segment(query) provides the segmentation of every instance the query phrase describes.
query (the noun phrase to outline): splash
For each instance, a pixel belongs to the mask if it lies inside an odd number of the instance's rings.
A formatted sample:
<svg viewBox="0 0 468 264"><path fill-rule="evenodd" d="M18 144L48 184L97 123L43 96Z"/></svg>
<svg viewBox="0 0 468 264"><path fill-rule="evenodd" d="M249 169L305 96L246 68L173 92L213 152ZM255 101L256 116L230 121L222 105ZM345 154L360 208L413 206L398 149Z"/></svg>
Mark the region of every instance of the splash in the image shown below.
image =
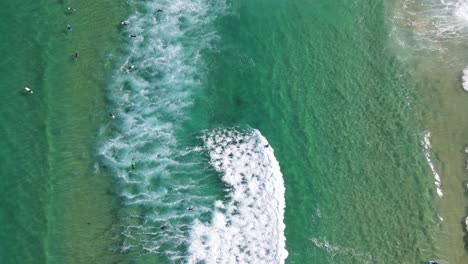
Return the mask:
<svg viewBox="0 0 468 264"><path fill-rule="evenodd" d="M216 171L222 174L222 179L226 186L226 196L224 201L216 201L214 214L210 224L197 221L192 229L190 250L191 254L190 263L284 263L288 253L285 248L285 242L283 217L285 205L284 194L285 190L282 176L279 165L272 148L258 130L253 130L249 132L240 132L236 130L219 130L204 135L205 146L209 152L210 162Z"/></svg>
<svg viewBox="0 0 468 264"><path fill-rule="evenodd" d="M431 144L430 142L431 136L430 132L426 132L423 139L422 143L424 147L424 153L426 160L428 163L430 167L434 177L434 182L436 186L437 190L437 193L439 197L443 197L444 194L441 187L441 180L440 176L436 170L431 158Z"/></svg>
<svg viewBox="0 0 468 264"><path fill-rule="evenodd" d="M468 67L466 67L463 71L462 82L462 86L465 91L468 91Z"/></svg>

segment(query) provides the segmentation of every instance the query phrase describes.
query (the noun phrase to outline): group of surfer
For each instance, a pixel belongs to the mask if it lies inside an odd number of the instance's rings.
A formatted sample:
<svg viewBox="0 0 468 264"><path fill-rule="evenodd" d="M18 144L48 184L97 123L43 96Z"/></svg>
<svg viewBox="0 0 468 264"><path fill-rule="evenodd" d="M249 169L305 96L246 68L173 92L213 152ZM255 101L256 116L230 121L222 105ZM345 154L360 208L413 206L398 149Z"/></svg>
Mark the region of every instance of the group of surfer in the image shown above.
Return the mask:
<svg viewBox="0 0 468 264"><path fill-rule="evenodd" d="M136 163L135 159L132 159L132 161L131 166L132 170L136 170ZM121 25L125 27L130 25L130 21L123 21L122 20ZM135 69L135 65L129 65L131 66L127 67L127 72L130 72ZM72 7L67 7L68 12L76 12L76 8ZM27 92L31 94L34 93L32 89L28 87L24 87L26 91ZM68 24L67 25L67 29L69 32L73 31L72 25ZM115 119L115 114L111 112L108 113L108 114L110 118ZM79 56L79 51L76 51L73 56L77 60ZM187 210L189 211L193 211L196 209L193 207L188 207ZM168 227L163 225L159 228L162 230L164 230ZM129 37L134 38L138 36L134 34L130 34ZM162 9L157 9L156 13L164 12L163 11ZM267 146L264 147L268 147L268 144ZM90 222L87 223L90 224Z"/></svg>
<svg viewBox="0 0 468 264"><path fill-rule="evenodd" d="M32 89L28 87L24 87L25 91L31 94L33 93L33 90ZM72 7L67 7L67 10L70 12L75 12L76 10L76 8ZM73 29L71 25L69 24L67 24L67 29L68 31L72 31ZM79 53L77 50L74 54L74 58L77 59L79 57Z"/></svg>

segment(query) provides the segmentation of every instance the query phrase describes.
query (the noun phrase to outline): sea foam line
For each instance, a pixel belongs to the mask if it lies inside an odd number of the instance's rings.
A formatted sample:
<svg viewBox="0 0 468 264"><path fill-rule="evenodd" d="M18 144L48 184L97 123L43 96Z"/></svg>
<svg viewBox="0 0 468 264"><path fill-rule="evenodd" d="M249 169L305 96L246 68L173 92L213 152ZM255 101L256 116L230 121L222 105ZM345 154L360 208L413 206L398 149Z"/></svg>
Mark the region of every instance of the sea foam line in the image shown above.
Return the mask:
<svg viewBox="0 0 468 264"><path fill-rule="evenodd" d="M211 223L203 223L197 220L192 228L190 250L191 254L190 263L283 263L289 254L285 247L285 242L283 217L285 206L283 178L272 148L258 130L253 130L249 132L241 132L237 130L225 129L207 133L204 137L204 142L210 157L210 162L214 169L221 174L222 180L226 185L226 198L222 201L216 201L213 217Z"/></svg>
<svg viewBox="0 0 468 264"><path fill-rule="evenodd" d="M437 189L437 193L439 197L443 197L444 194L441 187L441 180L440 176L436 170L431 158L431 144L430 139L431 141L431 135L429 131L428 131L424 134L424 138L422 142L422 143L424 147L424 153L426 160L430 167L434 177L435 183Z"/></svg>

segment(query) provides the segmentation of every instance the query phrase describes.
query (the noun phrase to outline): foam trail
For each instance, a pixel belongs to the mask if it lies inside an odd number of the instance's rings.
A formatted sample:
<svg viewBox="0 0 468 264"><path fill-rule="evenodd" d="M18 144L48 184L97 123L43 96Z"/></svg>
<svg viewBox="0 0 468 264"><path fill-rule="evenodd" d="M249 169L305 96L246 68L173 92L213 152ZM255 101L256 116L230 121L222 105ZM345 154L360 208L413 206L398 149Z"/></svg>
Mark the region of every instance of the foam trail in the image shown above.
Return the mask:
<svg viewBox="0 0 468 264"><path fill-rule="evenodd" d="M191 133L179 133L188 117L188 112L193 103L194 94L202 89L202 80L206 71L201 53L215 49L217 37L213 21L225 12L226 6L224 0L150 0L140 1L132 0L128 2L134 14L125 19L130 24L122 29L122 38L126 43L123 48L127 58L122 59L120 66L115 72L107 94L111 112L115 115L101 131L103 142L99 150L103 162L117 179L123 206L119 214L122 233L121 251L126 253L145 254L155 254L166 257L165 262L174 263L182 261L186 258L191 224L195 218L202 219L210 217L213 198L206 191L210 176L205 173L202 153L195 148L180 143L181 137ZM189 213L186 208L197 205L197 210ZM131 168L132 160L136 160L136 169Z"/></svg>
<svg viewBox="0 0 468 264"><path fill-rule="evenodd" d="M435 183L437 189L437 193L439 197L443 197L444 194L441 187L441 180L440 176L437 172L433 163L431 159L431 144L430 142L431 136L430 132L426 132L423 139L422 143L424 147L424 151L425 157L430 167L434 177Z"/></svg>
<svg viewBox="0 0 468 264"><path fill-rule="evenodd" d="M465 91L468 91L468 67L466 67L463 71L462 82L462 86Z"/></svg>
<svg viewBox="0 0 468 264"><path fill-rule="evenodd" d="M204 137L204 142L210 157L210 162L217 172L222 173L222 181L227 185L225 201L216 201L214 213L211 223L206 224L198 221L194 224L191 234L191 244L189 249L191 254L190 263L283 263L289 254L285 248L285 242L283 217L285 205L284 194L285 190L282 176L278 162L274 155L274 151L258 130L254 130L247 132L226 129L207 133Z"/></svg>
<svg viewBox="0 0 468 264"><path fill-rule="evenodd" d="M348 262L354 263L353 260L354 260L358 263L380 263L374 257L366 253L358 252L352 248L342 247L337 246L330 243L324 238L319 239L315 238L310 239L314 246L329 253L331 262L335 262L339 259L346 259L347 264Z"/></svg>

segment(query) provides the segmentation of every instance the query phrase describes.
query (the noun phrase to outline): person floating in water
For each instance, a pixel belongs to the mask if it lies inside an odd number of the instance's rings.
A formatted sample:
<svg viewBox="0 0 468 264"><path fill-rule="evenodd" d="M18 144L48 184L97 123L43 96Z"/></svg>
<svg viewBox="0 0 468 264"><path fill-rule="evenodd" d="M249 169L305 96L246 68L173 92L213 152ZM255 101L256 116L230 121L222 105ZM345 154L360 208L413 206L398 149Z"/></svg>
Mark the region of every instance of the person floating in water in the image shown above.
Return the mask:
<svg viewBox="0 0 468 264"><path fill-rule="evenodd" d="M115 119L115 115L113 113L109 112L109 116L113 119Z"/></svg>
<svg viewBox="0 0 468 264"><path fill-rule="evenodd" d="M72 7L69 7L66 9L72 12L75 12L76 10L76 9Z"/></svg>
<svg viewBox="0 0 468 264"><path fill-rule="evenodd" d="M138 37L137 36L132 34L130 35L129 36L129 37L134 38Z"/></svg>
<svg viewBox="0 0 468 264"><path fill-rule="evenodd" d="M77 50L74 54L74 58L77 59L79 57L79 53Z"/></svg>
<svg viewBox="0 0 468 264"><path fill-rule="evenodd" d="M25 87L25 89L28 93L32 94L33 92L29 87Z"/></svg>
<svg viewBox="0 0 468 264"><path fill-rule="evenodd" d="M130 24L128 21L124 21L120 23L122 24L120 25L127 26Z"/></svg>
<svg viewBox="0 0 468 264"><path fill-rule="evenodd" d="M134 170L136 169L136 162L133 158L132 161L132 166L131 164L132 170Z"/></svg>
<svg viewBox="0 0 468 264"><path fill-rule="evenodd" d="M72 31L72 28L70 24L67 24L67 29L70 31Z"/></svg>

